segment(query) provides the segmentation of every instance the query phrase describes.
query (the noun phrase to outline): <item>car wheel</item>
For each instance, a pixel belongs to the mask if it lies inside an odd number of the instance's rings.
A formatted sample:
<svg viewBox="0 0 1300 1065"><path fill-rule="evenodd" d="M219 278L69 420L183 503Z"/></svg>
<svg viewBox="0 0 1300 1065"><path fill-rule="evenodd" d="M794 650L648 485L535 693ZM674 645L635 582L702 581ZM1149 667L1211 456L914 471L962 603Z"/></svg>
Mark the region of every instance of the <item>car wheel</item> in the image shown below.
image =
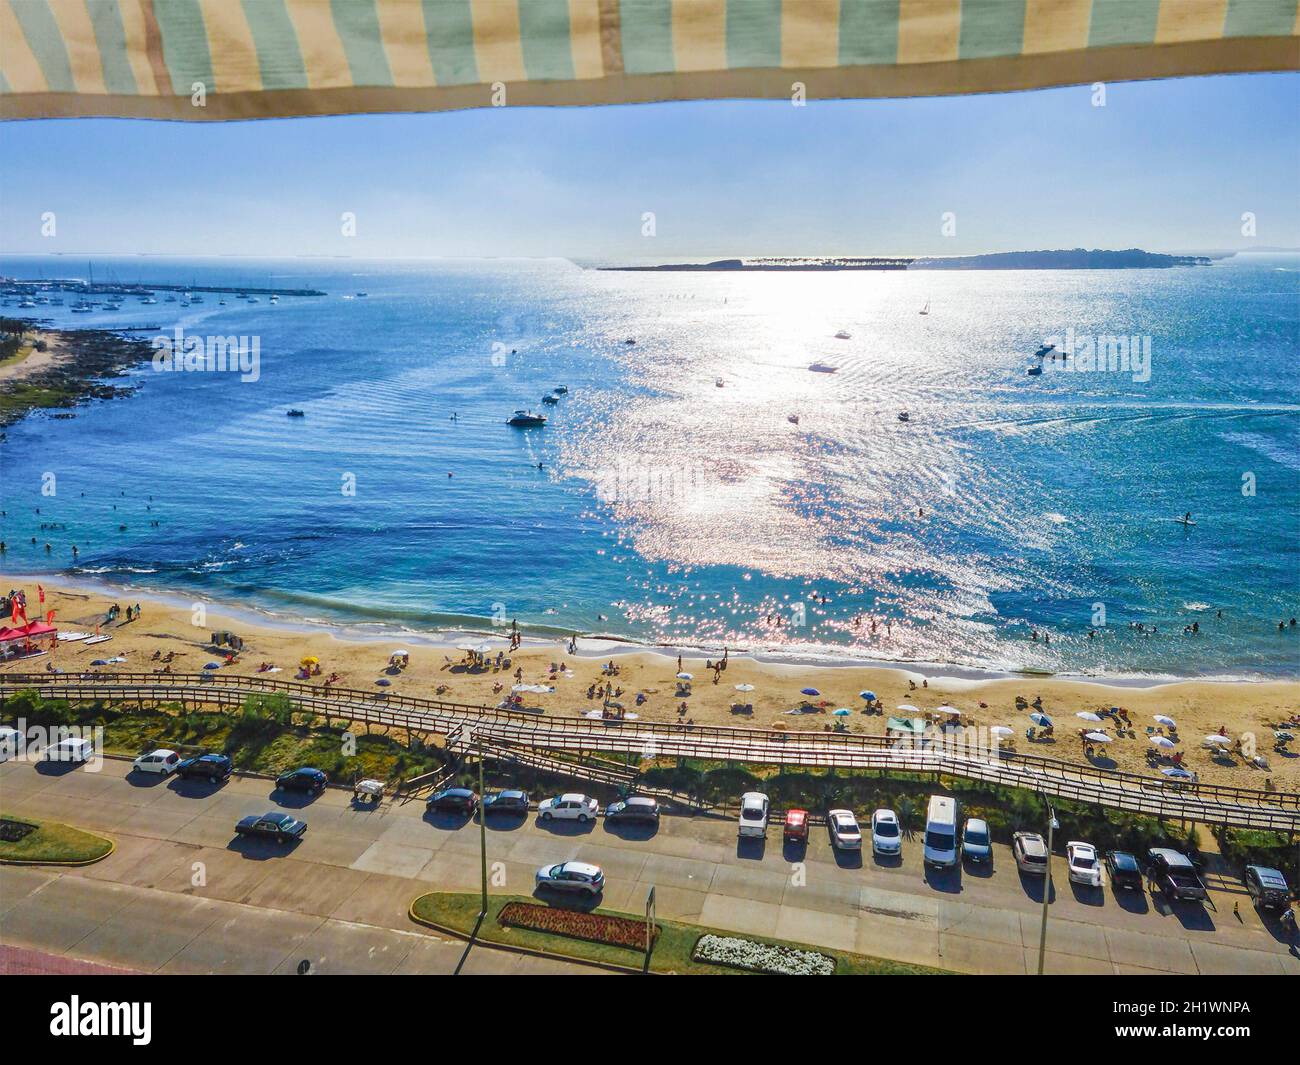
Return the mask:
<svg viewBox="0 0 1300 1065"><path fill-rule="evenodd" d="M552 821L552 815L549 811L541 813L541 820L546 821Z"/></svg>
<svg viewBox="0 0 1300 1065"><path fill-rule="evenodd" d="M577 818L579 823L586 823L588 819L587 815L583 814L579 814Z"/></svg>

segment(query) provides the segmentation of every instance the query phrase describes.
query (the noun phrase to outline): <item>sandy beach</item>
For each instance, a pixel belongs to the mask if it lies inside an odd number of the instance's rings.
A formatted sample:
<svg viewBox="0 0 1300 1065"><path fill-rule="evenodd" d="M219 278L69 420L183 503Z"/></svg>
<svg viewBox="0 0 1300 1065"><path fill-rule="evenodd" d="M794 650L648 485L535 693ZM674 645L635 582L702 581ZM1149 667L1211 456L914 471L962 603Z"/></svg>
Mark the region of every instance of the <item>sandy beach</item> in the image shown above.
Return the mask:
<svg viewBox="0 0 1300 1065"><path fill-rule="evenodd" d="M212 631L229 630L245 641L239 657L221 670L253 675L264 662L279 666L278 679L294 679L301 659L312 655L321 661L317 685L335 673L337 686L371 690L382 676L391 682L393 692L495 706L507 695L519 668L525 683L555 687L552 693L528 695L529 703L549 715L576 716L601 707L601 695L588 696L592 686L613 683L616 697L643 720L822 730L841 720L855 733L884 735L888 717L900 705L914 706L923 713L951 704L975 727L1010 726L1018 751L1084 762L1080 728L1099 728L1115 735L1112 722L1090 723L1074 715L1117 706L1126 708L1137 736L1117 739L1093 752L1099 763L1156 776L1146 762L1147 731L1156 713L1173 717L1179 726L1174 753L1205 782L1263 788L1268 777L1279 790L1300 790L1300 757L1274 751L1273 725L1290 718L1300 704L1300 681L1222 682L1191 680L1142 688L1046 677L975 680L964 677L925 676L912 670L856 666L819 666L759 661L733 653L717 684L705 658L684 657L680 668L695 675L687 699L676 694L677 659L666 653L579 639L578 655L568 655L565 643L526 643L513 654L510 668L467 674L462 665L465 655L454 647L387 637L344 636L318 625L251 622L247 614L208 603L203 627L193 624L190 609L125 590L115 599L109 590L81 588L42 578L48 609L63 630L99 630L114 639L94 646L65 642L52 655L0 667L3 672L46 670L47 662L66 672L141 672L163 668L153 655L173 652L172 671L193 672L222 657L210 648ZM1240 755L1216 759L1202 745L1203 737L1223 728L1232 739L1251 736L1269 768L1260 769ZM1028 742L1029 708L1016 708L1017 696L1031 703L1038 699L1056 726L1053 739ZM37 617L37 579L0 576L2 587L26 589L31 617ZM409 650L411 664L396 677L384 673L391 651ZM872 690L884 704L885 714L865 714L859 692ZM125 621L125 609L138 603L143 607L139 620ZM496 649L508 650L508 633L488 641ZM123 615L110 624L104 618L115 601ZM618 675L604 676L601 667L612 658ZM91 668L91 660L120 658L125 660ZM831 711L850 707L852 715L838 720ZM804 698L803 688L816 688L819 696ZM753 691L738 692L735 685L753 685ZM684 700L688 708L684 719L677 711ZM806 703L812 712L790 713Z"/></svg>

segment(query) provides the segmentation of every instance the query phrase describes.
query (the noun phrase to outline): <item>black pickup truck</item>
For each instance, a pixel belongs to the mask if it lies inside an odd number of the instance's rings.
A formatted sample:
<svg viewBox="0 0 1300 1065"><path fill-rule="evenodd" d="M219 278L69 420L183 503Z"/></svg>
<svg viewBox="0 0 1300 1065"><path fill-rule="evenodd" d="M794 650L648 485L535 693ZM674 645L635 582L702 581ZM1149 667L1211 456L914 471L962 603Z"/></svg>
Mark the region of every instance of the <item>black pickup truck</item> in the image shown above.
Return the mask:
<svg viewBox="0 0 1300 1065"><path fill-rule="evenodd" d="M1153 848L1148 851L1148 877L1169 899L1188 900L1205 900L1207 896L1206 890L1193 864L1187 857L1175 850L1167 848Z"/></svg>

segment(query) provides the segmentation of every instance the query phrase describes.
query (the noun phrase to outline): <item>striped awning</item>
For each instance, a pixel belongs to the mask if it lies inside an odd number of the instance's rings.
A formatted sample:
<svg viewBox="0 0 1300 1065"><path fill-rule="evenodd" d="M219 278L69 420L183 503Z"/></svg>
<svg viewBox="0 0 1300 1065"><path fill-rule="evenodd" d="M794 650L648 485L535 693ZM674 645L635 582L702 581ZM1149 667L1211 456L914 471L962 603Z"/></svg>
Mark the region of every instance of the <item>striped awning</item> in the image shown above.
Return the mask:
<svg viewBox="0 0 1300 1065"><path fill-rule="evenodd" d="M201 120L363 112L440 110L501 105L573 105L704 98L837 98L956 94L1171 76L1300 69L1300 0L0 0L0 118L99 115Z"/></svg>

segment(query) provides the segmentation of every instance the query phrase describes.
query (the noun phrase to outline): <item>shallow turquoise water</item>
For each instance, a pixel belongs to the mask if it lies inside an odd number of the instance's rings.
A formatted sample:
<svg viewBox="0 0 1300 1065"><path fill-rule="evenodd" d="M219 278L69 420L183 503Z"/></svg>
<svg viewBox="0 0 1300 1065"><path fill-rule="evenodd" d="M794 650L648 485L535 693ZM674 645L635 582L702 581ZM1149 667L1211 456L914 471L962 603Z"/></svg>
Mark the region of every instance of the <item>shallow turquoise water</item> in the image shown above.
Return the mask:
<svg viewBox="0 0 1300 1065"><path fill-rule="evenodd" d="M260 337L260 378L138 370L134 396L81 409L74 420L29 417L0 442L7 572L59 570L157 589L191 589L285 614L431 630L514 620L542 631L610 633L653 642L776 648L806 656L849 647L862 657L1094 673L1235 675L1300 672L1300 631L1277 632L1277 619L1300 615L1300 259L1254 256L1199 269L1109 272L941 272L723 275L595 272L556 262L426 263L95 260L96 277L321 287L328 296L270 303L138 306L84 316L42 307L58 324L179 323L190 333ZM1150 337L1150 372L1049 372L1027 377L1028 355L1071 329L1081 334ZM571 388L544 430L512 430L503 419L559 383ZM84 262L0 260L0 274L84 275ZM41 496L42 474L53 472L58 493ZM1189 529L1168 520L1188 510L1199 524Z"/></svg>

